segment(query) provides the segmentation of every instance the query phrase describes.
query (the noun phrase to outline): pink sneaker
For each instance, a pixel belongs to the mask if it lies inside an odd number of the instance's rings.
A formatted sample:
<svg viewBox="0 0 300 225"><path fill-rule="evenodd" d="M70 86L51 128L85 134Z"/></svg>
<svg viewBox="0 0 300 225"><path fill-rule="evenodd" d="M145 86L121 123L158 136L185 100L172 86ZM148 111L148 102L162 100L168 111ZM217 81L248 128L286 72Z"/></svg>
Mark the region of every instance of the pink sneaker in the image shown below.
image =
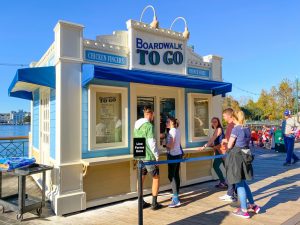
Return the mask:
<svg viewBox="0 0 300 225"><path fill-rule="evenodd" d="M258 205L255 205L251 207L249 206L248 205L248 209L252 209L257 215L259 213L261 209Z"/></svg>
<svg viewBox="0 0 300 225"><path fill-rule="evenodd" d="M243 218L247 219L251 217L250 216L248 212L244 212L239 208L237 211L233 212L233 215Z"/></svg>

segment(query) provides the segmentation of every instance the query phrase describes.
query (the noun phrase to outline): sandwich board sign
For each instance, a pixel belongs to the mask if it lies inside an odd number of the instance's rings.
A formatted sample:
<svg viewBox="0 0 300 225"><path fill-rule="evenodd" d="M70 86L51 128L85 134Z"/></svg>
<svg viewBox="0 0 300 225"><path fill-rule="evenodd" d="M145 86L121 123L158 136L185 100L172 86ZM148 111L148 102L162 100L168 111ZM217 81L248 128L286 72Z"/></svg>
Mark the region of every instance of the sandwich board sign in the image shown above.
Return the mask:
<svg viewBox="0 0 300 225"><path fill-rule="evenodd" d="M133 150L134 158L144 158L146 155L146 142L145 138L134 138L133 141Z"/></svg>

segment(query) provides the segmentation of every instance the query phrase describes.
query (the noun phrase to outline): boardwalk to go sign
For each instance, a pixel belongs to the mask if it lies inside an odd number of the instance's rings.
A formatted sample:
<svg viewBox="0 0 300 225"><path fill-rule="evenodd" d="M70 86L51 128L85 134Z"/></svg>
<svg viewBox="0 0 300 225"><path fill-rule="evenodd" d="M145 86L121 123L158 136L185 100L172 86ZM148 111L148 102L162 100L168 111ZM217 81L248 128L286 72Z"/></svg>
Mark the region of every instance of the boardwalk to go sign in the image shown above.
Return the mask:
<svg viewBox="0 0 300 225"><path fill-rule="evenodd" d="M256 203L262 206L261 213L256 215L251 212L251 219L244 219L235 217L231 213L238 204L227 203L219 200L218 197L227 193L223 190L217 190L214 186L217 182L210 182L189 186L182 189L181 199L182 205L178 208L164 208L155 212L150 209L144 209L144 224L158 224L185 225L201 224L205 225L216 224L240 225L247 224L262 224L267 225L272 224L300 224L300 163L287 167L282 167L285 157L285 153L276 153L270 150L255 150L256 156L254 163L255 171L255 178L251 183L250 188L252 189ZM135 199L93 208L80 213L59 217L54 215L49 206L44 210L43 217L39 218L33 214L26 213L22 224L39 225L48 224L93 225L112 224L116 225L129 224L138 224L137 200ZM15 218L15 213L11 212L0 214L0 224L19 224ZM162 192L159 197L159 201L166 206L170 203L171 192ZM4 195L9 193L11 190L12 181L7 180L3 183ZM38 192L38 190L33 182L29 182L31 192ZM151 197L147 196L144 200L151 201ZM300 157L300 152L298 148L297 153ZM298 143L296 147L300 146Z"/></svg>

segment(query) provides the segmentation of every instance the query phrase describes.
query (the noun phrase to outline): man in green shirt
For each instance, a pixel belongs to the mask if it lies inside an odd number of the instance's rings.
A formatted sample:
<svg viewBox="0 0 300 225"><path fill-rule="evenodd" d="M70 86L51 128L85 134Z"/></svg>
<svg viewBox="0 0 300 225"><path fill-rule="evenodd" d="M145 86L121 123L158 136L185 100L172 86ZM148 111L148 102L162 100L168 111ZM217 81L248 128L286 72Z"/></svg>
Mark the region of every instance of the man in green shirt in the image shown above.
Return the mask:
<svg viewBox="0 0 300 225"><path fill-rule="evenodd" d="M154 128L152 123L154 116L152 108L148 106L144 106L144 118L139 119L135 123L134 134L134 138L145 138L146 142L146 157L141 160L145 161L158 161L159 154L154 136ZM144 165L142 169L142 183L144 184L145 177L149 172L152 176L152 202L151 209L156 210L162 208L162 205L157 202L157 198L159 189L159 169L158 165ZM150 206L150 204L144 201L143 208L146 208Z"/></svg>

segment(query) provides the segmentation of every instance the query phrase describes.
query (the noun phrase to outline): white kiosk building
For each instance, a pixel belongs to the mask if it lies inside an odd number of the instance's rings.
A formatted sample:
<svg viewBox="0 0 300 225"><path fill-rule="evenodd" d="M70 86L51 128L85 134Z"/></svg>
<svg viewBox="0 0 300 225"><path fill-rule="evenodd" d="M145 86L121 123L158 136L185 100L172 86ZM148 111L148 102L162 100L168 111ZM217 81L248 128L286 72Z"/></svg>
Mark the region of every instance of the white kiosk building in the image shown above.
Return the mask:
<svg viewBox="0 0 300 225"><path fill-rule="evenodd" d="M156 20L149 24L132 20L127 20L127 30L114 32L110 35L97 36L95 40L88 40L83 37L84 26L60 20L54 28L54 42L39 61L31 63L30 68L18 69L9 89L9 95L30 100L32 120L29 153L40 163L51 165L55 168L47 177L47 194L57 215L65 214L86 209L86 208L121 200L136 197L136 165L132 155L132 135L135 121L142 116L143 105L152 105L155 112L155 119L154 123L157 141L163 160L165 156L160 133L165 132L165 120L170 115L179 119L182 136L181 142L187 157L195 157L213 155L212 151L198 152L195 148L207 141L210 130L210 119L214 116L221 118L222 96L231 91L232 84L222 82L222 58L214 55L202 56L198 55L187 44L189 34L187 28L183 34L169 29L159 28ZM182 163L181 170L182 186L213 179L211 161ZM167 177L167 165L161 165L161 191L171 188ZM151 180L145 183L146 193L150 193ZM34 178L39 182L39 177Z"/></svg>

